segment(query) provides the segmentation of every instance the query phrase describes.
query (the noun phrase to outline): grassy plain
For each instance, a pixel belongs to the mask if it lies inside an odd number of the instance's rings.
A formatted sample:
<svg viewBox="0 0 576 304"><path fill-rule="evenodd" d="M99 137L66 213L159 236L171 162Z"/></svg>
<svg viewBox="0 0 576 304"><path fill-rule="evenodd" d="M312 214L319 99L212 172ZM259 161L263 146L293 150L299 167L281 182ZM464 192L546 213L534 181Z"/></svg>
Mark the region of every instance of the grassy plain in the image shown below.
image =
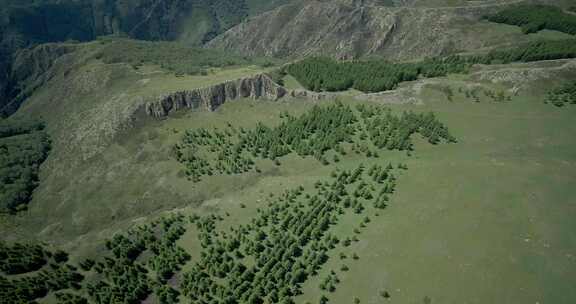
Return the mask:
<svg viewBox="0 0 576 304"><path fill-rule="evenodd" d="M430 100L421 110L433 110L460 140L459 144L434 147L425 144L417 145L415 156L407 162L410 169L400 179L398 190L389 208L369 226L354 249L361 258L349 265L352 270L340 276L343 282L331 298L331 303L351 303L356 295L364 303L385 303L377 293L381 290L390 290L393 303L426 303L426 297L437 303L572 303L576 297L571 281L576 274L576 239L572 233L576 227L572 219L576 211L573 185L576 181L576 149L572 135L576 129L568 122L576 115L574 107L564 112L544 105L541 99L521 96L506 104L449 103L439 100ZM318 299L318 282L310 281L310 292L302 298L314 302Z"/></svg>
<svg viewBox="0 0 576 304"><path fill-rule="evenodd" d="M458 139L459 143L434 146L416 139L416 151L411 158L400 152L382 152L377 160L351 154L343 158L336 167L353 168L361 162L368 166L373 163L404 162L410 169L400 176L396 195L392 196L390 207L375 216L373 208L367 210L372 221L358 236L360 241L345 249L337 248L318 276L304 283L304 294L296 298L297 303L317 303L322 294L326 294L332 303L352 303L355 296L363 303L387 303L379 292L388 291L393 303L572 303L576 297L571 280L576 274L576 239L574 235L576 164L575 126L572 122L576 108L568 106L560 109L543 103L543 93L549 85L545 80L540 87L536 86L505 102L490 102L487 98L477 103L457 95L452 102L433 87L422 90L423 105L391 105L393 110L434 111ZM107 166L117 163L117 171L104 174L89 172L79 175L77 182L91 185L90 178L110 180L105 188L85 189L90 194L67 211L40 209L47 218L59 218L65 224L68 217L87 232L66 246L78 256L96 256L100 251L93 248L105 236L156 216L166 209L177 208L186 214L216 212L226 217L219 227L224 229L248 222L265 203L270 193L276 194L303 184L308 188L318 179L326 179L335 166L324 166L315 160L288 156L280 159L282 165L278 167L266 160L259 162L263 175L215 176L196 184L186 181L179 172L183 168L170 155L170 147L178 141L184 130L201 127L225 127L229 121L236 126L250 127L260 121L266 124L277 124L281 112L302 113L315 103L304 100L288 100L277 102L241 100L225 104L214 113L184 112L162 121L148 121L108 149L88 169L97 168L98 161ZM191 226L179 243L194 257L185 270L198 258L199 250L195 229ZM351 235L363 216L349 215L335 228L340 239ZM317 285L333 269L341 280L334 293L322 292ZM135 199L119 205L113 197L121 194L123 198L131 196ZM115 222L95 235L91 229ZM60 233L71 235L79 232L61 227ZM342 101L353 105L359 102L343 96ZM344 263L351 269L345 273L339 269ZM344 261L338 257L340 251L348 257ZM353 252L360 256L358 260L351 259ZM467 78L456 75L454 81ZM136 213L147 217L134 218ZM93 215L88 219L81 216L87 214Z"/></svg>
<svg viewBox="0 0 576 304"><path fill-rule="evenodd" d="M332 303L352 303L356 296L363 303L387 303L378 293L388 291L393 303L573 303L576 297L572 279L576 277L575 196L576 171L575 106L559 108L543 103L546 90L557 84L559 78L540 80L507 102L492 102L485 97L478 104L458 93L449 102L444 93L431 85L420 92L421 105L389 105L393 110L433 111L459 141L455 144L433 146L421 140L416 140L416 151L411 157L399 152L382 152L378 159L349 154L336 165L324 166L312 159L301 159L292 155L282 158L279 167L266 160L258 162L263 174L250 173L238 176L214 176L194 185L183 177L182 166L171 156L171 148L188 128L225 127L228 122L236 126L250 127L260 121L268 125L277 123L281 112L302 113L316 103L308 100L285 100L277 102L242 100L225 104L214 113L183 112L163 120L143 119L119 136L101 152L77 165L73 153L83 150L68 146L65 135L90 136L95 133L75 133L78 121L92 119L94 104L118 95L125 99L202 86L260 71L258 67L244 67L231 70L216 70L207 76L176 76L146 65L135 70L124 64L102 66L101 62L91 62L74 73L81 80L106 78L106 89L86 87L86 94L69 95L71 83L62 80L41 89L22 110L26 114L42 113L56 141L54 156L45 164L43 180L29 211L13 221L9 236L15 239L25 236L61 245L73 254L72 258L95 257L103 252L102 240L117 232L175 209L188 214L217 212L225 216L220 230L250 221L269 196L300 185L309 188L317 179L326 179L334 167L353 168L361 162L368 166L373 163L404 162L410 168L399 177L398 187L389 207L376 216L369 207L371 221L358 237L360 241L345 249L337 249L319 275L305 283L303 295L296 298L296 303L317 303L322 294L326 294ZM194 257L185 269L198 258L199 250L195 229L191 227L179 243ZM333 269L342 280L334 293L322 292L317 285ZM350 215L335 228L341 238L350 236L362 217ZM451 76L445 81L455 90L469 76ZM357 103L350 94L343 94L341 100L352 105ZM505 87L483 82L483 85L497 91ZM343 262L351 269L346 272L339 271ZM343 261L337 256L341 251L349 257ZM354 252L360 257L357 261L349 258Z"/></svg>
<svg viewBox="0 0 576 304"><path fill-rule="evenodd" d="M576 149L573 136L576 128L571 122L576 112L576 107L559 109L542 103L541 90L536 89L502 103L484 101L480 103L458 99L451 102L429 90L423 91L426 103L420 106L393 106L394 110L434 111L460 141L456 144L433 146L420 140L416 146L416 152L411 158L402 153L381 153L380 159L366 159L356 156L344 157L337 167L354 167L360 162L367 164L403 161L410 169L400 177L397 194L393 196L391 206L376 217L370 209L372 221L359 236L360 241L345 249L336 249L320 275L305 283L304 294L296 299L296 303L317 303L322 294L326 294L332 303L353 303L353 298L358 296L362 303L387 303L379 291L389 291L393 303L572 303L576 296L571 280L576 274L576 239L572 233L576 227L573 220L576 209L573 198L576 192L572 186L576 181ZM208 201L202 206L204 210L231 214L222 224L223 229L247 221L271 194L302 184L309 185L318 179L326 178L333 166L325 167L312 160L304 160L288 157L277 170L271 167L268 176L245 188ZM192 113L166 123L173 127L192 127L197 123L202 125L250 115L252 119L273 122L278 111L300 111L309 106L301 102L285 102L277 104L248 102L225 105L209 118L207 113ZM334 293L322 292L317 285L333 269L342 280ZM350 236L362 217L349 215L337 228L339 238ZM193 228L180 242L192 252L197 252ZM349 266L349 272L339 271L342 264ZM342 261L338 256L342 251L349 257ZM351 260L352 253L357 253L360 260Z"/></svg>

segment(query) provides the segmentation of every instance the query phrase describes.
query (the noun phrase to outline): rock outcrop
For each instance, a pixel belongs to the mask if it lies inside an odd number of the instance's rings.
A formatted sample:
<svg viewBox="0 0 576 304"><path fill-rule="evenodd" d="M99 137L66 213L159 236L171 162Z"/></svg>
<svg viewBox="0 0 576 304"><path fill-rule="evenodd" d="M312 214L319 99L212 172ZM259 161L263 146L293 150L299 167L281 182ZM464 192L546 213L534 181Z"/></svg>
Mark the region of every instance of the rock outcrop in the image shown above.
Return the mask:
<svg viewBox="0 0 576 304"><path fill-rule="evenodd" d="M208 87L176 92L160 96L155 100L145 104L145 112L150 116L157 118L165 117L172 112L184 109L201 109L213 111L226 102L232 100L240 98L250 98L257 99L262 98L270 100L277 100L287 94L287 90L274 82L271 78L264 74L255 76L226 82Z"/></svg>
<svg viewBox="0 0 576 304"><path fill-rule="evenodd" d="M337 92L316 92L308 90L302 89L295 89L290 91L289 90L288 96L295 98L312 100L313 101L325 100L330 99L334 99L342 95L341 93Z"/></svg>

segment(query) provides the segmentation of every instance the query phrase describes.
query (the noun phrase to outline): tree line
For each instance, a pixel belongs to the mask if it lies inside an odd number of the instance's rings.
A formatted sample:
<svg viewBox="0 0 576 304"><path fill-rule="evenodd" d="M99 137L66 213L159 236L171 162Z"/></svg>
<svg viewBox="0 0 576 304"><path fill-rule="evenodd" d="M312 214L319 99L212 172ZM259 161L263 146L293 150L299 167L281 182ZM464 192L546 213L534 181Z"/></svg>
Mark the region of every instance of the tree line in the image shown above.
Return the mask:
<svg viewBox="0 0 576 304"><path fill-rule="evenodd" d="M501 50L497 49L483 55L467 56L458 56L457 58L469 64L497 64L517 62L528 62L574 58L576 57L576 39L563 39L559 40L544 40L532 42L527 44L505 50Z"/></svg>
<svg viewBox="0 0 576 304"><path fill-rule="evenodd" d="M485 17L488 21L499 23L520 26L525 34L534 33L546 29L559 31L574 35L576 32L576 15L565 13L561 8L549 5L523 5L521 6L514 6L500 11L494 14Z"/></svg>
<svg viewBox="0 0 576 304"><path fill-rule="evenodd" d="M464 73L467 69L467 64L452 60L452 58L440 59L431 59L413 63L391 63L383 60L351 61L340 62L326 57L311 57L290 65L286 69L287 73L295 77L302 86L313 91L343 91L351 88L365 92L376 92L394 89L401 82L416 80L419 76L428 77L435 77L444 76L450 73Z"/></svg>
<svg viewBox="0 0 576 304"><path fill-rule="evenodd" d="M497 49L485 54L462 56L450 56L442 58L428 59L419 62L405 63L391 63L384 60L370 60L338 61L325 57L310 57L289 65L285 68L285 72L295 77L298 82L308 90L317 91L342 91L350 89L354 89L364 92L376 92L394 89L402 82L415 80L421 77L436 77L445 76L452 73L467 73L473 64L489 64L562 59L576 57L576 39L564 39L562 40L546 40L534 42L508 49Z"/></svg>

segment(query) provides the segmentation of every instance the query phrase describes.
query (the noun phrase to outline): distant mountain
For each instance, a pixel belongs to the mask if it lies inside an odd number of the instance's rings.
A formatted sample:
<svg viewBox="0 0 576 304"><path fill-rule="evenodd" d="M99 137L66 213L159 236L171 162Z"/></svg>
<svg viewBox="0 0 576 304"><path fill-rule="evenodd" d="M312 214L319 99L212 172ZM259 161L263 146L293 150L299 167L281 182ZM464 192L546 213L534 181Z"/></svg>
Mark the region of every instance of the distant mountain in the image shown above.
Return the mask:
<svg viewBox="0 0 576 304"><path fill-rule="evenodd" d="M208 40L223 31L237 24L252 13L261 12L287 1L238 0L129 0L125 1L111 0L65 0L29 1L0 0L0 27L3 33L3 43L12 46L20 46L34 42L49 42L69 40L87 41L101 35L118 34L126 35L132 38L148 40L175 40L184 37L193 38L188 42L197 43Z"/></svg>
<svg viewBox="0 0 576 304"><path fill-rule="evenodd" d="M535 0L486 0L482 1L444 0L204 0L0 0L0 115L6 116L17 108L26 95L15 74L22 68L13 66L19 50L39 43L73 41L90 41L101 35L127 36L134 39L180 41L185 45L215 48L245 55L297 58L308 55L321 54L343 59L371 56L383 56L391 60L406 60L479 50L531 39L483 20L482 17L511 5L539 2ZM568 5L566 0L548 0L543 2Z"/></svg>

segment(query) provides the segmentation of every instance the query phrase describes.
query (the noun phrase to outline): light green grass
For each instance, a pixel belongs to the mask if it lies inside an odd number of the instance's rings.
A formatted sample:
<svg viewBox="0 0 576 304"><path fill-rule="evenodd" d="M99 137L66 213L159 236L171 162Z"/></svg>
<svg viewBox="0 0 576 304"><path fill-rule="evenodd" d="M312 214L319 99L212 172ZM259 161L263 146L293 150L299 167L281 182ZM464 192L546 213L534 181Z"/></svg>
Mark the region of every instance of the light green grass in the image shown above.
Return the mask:
<svg viewBox="0 0 576 304"><path fill-rule="evenodd" d="M383 303L377 292L381 290L390 290L394 303L422 303L425 296L431 297L433 303L571 303L576 297L570 278L576 274L574 251L576 247L576 239L571 232L576 226L572 220L575 211L572 203L575 193L570 185L576 183L576 149L572 135L576 129L569 123L576 111L558 111L542 104L540 99L523 96L508 104L449 104L439 100L424 106L422 110L434 110L460 140L459 144L434 147L418 144L416 156L408 162L410 169L400 180L397 195L393 198L391 207L370 226L355 249L362 259L350 264L351 272L340 275L343 282L330 298L332 303L351 303L355 295L364 303ZM313 293L302 298L316 303L319 296ZM311 282L311 291L318 291L316 282Z"/></svg>
<svg viewBox="0 0 576 304"><path fill-rule="evenodd" d="M149 96L183 90L188 90L196 88L205 87L221 83L227 81L256 75L262 73L267 70L258 66L243 66L245 67L222 68L215 68L208 70L208 75L188 75L176 76L172 74L161 73L155 74L151 74L148 78L144 78L146 82L143 86L134 87L134 95Z"/></svg>
<svg viewBox="0 0 576 304"><path fill-rule="evenodd" d="M284 86L285 88L289 90L304 89L304 87L292 76L288 74L283 78Z"/></svg>
<svg viewBox="0 0 576 304"><path fill-rule="evenodd" d="M320 275L306 282L303 295L297 299L297 303L316 303L320 297L319 282L330 270L335 270L342 281L334 294L329 294L330 303L352 303L353 297L359 297L363 303L385 303L378 293L384 290L391 292L393 303L422 303L425 297L432 299L432 303L571 303L576 297L570 278L576 275L575 260L576 239L571 232L576 226L572 220L575 211L572 201L576 191L570 186L576 182L576 148L573 137L576 127L570 123L576 113L576 109L559 109L543 104L541 96L530 97L535 92L528 92L506 103L448 102L441 97L428 96L426 106L393 106L397 110L434 111L460 140L459 144L434 146L418 141L415 155L406 162L410 169L400 177L399 187L390 207L378 217L371 216L372 222L359 237L361 241L343 250L337 250ZM291 183L276 183L281 180L291 180L293 184L310 182L323 176L327 170L310 163L302 171L296 170L291 176L268 178L238 194L232 194L215 203L222 211L250 215L249 209L258 206L253 198L265 199L266 193L278 191ZM339 237L350 235L360 217L351 216L338 227ZM346 259L344 263L351 269L343 274L339 269L342 263L336 255L341 251L349 256L356 251L361 260ZM380 160L406 160L404 155L391 153ZM353 166L362 160L354 158L342 161L339 166ZM247 204L247 209L237 209L240 202Z"/></svg>
<svg viewBox="0 0 576 304"><path fill-rule="evenodd" d="M442 96L429 95L425 106L394 106L394 110L434 111L460 140L459 144L433 146L418 140L415 155L410 158L401 153L382 153L379 160L367 160L361 157L344 158L338 167L352 167L363 161L367 165L374 162L385 163L390 160L407 162L410 169L400 177L398 191L393 197L391 206L377 217L370 215L372 221L359 237L361 241L344 250L337 249L320 274L305 284L304 295L297 298L297 303L317 302L321 294L318 284L330 270L335 270L342 281L334 294L328 294L331 303L352 303L353 297L359 297L363 303L385 303L378 293L385 290L391 293L393 303L422 303L425 297L432 299L432 303L527 303L536 302L569 303L576 298L569 279L576 274L574 267L576 240L571 232L574 228L572 199L576 193L571 186L576 180L576 149L572 135L576 129L570 122L576 113L575 109L558 109L543 104L540 96L531 97L529 92L506 103L447 102ZM308 185L327 176L332 166L324 167L312 160L308 161L289 157L277 173L243 189L209 201L204 206L205 212L216 210L221 214L227 212L232 215L221 224L223 229L248 221L269 194L302 184ZM306 108L306 104L281 103L274 105L260 103L254 119L270 123L276 121L274 115L263 114L271 109L275 113L284 107L300 110ZM255 103L233 103L223 107L214 115L213 125L244 113ZM363 216L349 215L336 229L340 238L353 235L352 230ZM191 113L188 124L183 118L173 120L174 126L185 127L204 122L205 113ZM192 228L179 244L193 251L198 249ZM339 270L342 263L337 255L343 251L350 257L354 251L360 256L360 260L347 259L343 262L351 268L345 274ZM247 205L245 209L239 207L240 203ZM199 212L197 208L185 212Z"/></svg>
<svg viewBox="0 0 576 304"><path fill-rule="evenodd" d="M352 156L344 158L338 167L352 167L360 163L404 161L410 169L399 178L399 186L390 206L377 217L370 215L372 221L359 237L361 241L344 250L337 249L318 277L309 280L304 287L305 294L297 299L297 303L308 301L316 303L321 294L318 285L327 272L334 269L342 280L334 294L328 295L332 303L351 303L354 296L364 303L383 303L379 292L385 290L391 293L394 303L421 303L426 295L435 303L525 303L534 302L571 303L576 297L570 281L576 274L574 252L576 248L573 198L576 194L572 186L576 181L576 148L573 137L576 127L572 123L576 108L559 109L542 103L541 91L527 92L506 103L448 101L441 95L424 90L425 106L393 106L394 110L434 111L459 140L458 144L434 146L417 140L416 153L410 159L403 153L382 153L378 160ZM131 185L130 175L121 177L122 183L112 183L95 192L90 204L79 204L75 212L100 216L104 208L112 208L114 219L147 213L153 215L156 211L191 204L184 212L191 213L227 212L231 215L221 225L221 230L249 221L270 193L278 193L301 184L308 185L327 176L333 167L325 167L311 159L304 160L291 156L280 159L283 165L278 168L263 160L264 177L247 175L214 177L194 185L177 176L180 165L168 156L168 147L179 139L181 130L198 127L223 127L228 121L247 127L259 121L269 124L277 123L281 112L301 113L313 104L305 101L273 102L243 100L226 104L214 113L194 112L184 113L165 121L151 122L111 148L101 157L139 162L135 167L146 171L130 174L148 174L153 183L144 183L138 178L133 179L140 185ZM166 199L154 208L146 201L123 204L102 199L107 192L119 194L129 189L135 195L155 189L157 183L168 185L161 194L152 194ZM340 237L350 235L360 217L351 215L336 228ZM197 259L198 249L192 227L180 242ZM359 261L345 260L351 270L343 274L339 269L342 263L337 256L341 250L350 256L353 251L361 257ZM93 242L99 237L88 234L84 242ZM140 153L139 160L133 160L133 153ZM130 208L147 208L145 213ZM201 208L193 207L205 199ZM109 230L123 228L115 224Z"/></svg>

